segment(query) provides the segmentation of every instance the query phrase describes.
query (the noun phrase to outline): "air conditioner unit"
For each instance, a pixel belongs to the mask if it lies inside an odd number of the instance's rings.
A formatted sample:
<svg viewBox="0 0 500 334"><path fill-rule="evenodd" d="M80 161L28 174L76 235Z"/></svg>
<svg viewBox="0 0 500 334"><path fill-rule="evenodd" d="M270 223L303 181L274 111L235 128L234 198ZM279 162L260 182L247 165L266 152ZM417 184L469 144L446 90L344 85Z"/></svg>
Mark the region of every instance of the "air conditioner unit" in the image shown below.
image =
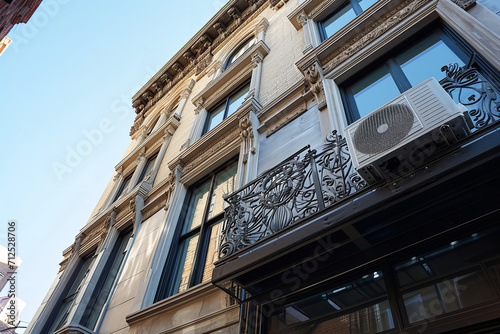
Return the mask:
<svg viewBox="0 0 500 334"><path fill-rule="evenodd" d="M449 147L470 134L468 123L464 115L464 107L456 104L441 86L434 78L429 78L364 117L349 125L345 130L345 137L351 154L353 165L363 179L369 184L373 184L383 180L393 180L409 174L426 163L447 152Z"/></svg>

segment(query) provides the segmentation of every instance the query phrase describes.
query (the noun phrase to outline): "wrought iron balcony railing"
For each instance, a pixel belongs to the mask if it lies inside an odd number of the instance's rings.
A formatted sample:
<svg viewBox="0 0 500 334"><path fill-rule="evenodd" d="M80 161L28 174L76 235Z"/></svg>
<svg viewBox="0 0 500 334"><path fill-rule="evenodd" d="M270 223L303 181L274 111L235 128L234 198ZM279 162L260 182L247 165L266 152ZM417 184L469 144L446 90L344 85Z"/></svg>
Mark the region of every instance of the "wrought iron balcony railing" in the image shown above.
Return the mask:
<svg viewBox="0 0 500 334"><path fill-rule="evenodd" d="M241 250L306 218L317 212L342 201L348 198L366 187L364 180L359 176L353 168L345 139L334 132L327 140L324 151L318 153L307 146L269 171L259 177L241 189L229 195L225 199L230 205L226 208L224 224L219 251L219 255L221 259Z"/></svg>
<svg viewBox="0 0 500 334"><path fill-rule="evenodd" d="M219 258L223 259L250 246L267 237L285 229L315 213L344 201L367 188L367 184L354 170L345 140L334 131L327 141L324 150L319 153L306 147L239 190L228 195L225 199L229 204L225 212L225 218L220 238ZM439 82L455 101L466 106L472 121L473 133L485 128L500 119L500 93L481 75L473 56L468 64L462 67L457 64L451 64L442 68L445 78Z"/></svg>

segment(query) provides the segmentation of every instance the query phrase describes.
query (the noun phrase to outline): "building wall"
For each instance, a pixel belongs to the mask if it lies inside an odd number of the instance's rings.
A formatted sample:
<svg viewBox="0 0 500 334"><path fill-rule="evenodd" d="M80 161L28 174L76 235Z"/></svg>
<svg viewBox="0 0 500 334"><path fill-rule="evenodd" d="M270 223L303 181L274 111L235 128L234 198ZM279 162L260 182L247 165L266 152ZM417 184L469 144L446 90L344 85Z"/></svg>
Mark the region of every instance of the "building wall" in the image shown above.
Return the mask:
<svg viewBox="0 0 500 334"><path fill-rule="evenodd" d="M406 15L409 10L393 11L404 2L377 1L372 17L361 16L350 23L336 35L321 44L316 22L325 18L332 4L318 0L258 1L231 0L217 13L205 30L201 31L134 96L132 103L138 115L131 129L131 144L116 167L116 171L91 216L72 246L65 251L60 273L28 329L27 333L40 333L41 325L58 311L57 301L64 296L66 286L82 259L89 255L95 258L68 313L68 319L57 333L91 333L80 324L93 291L97 288L100 276L106 273L105 263L109 259L118 234L130 227L133 231L128 250L104 306L96 328L98 333L239 333L241 324L250 318L240 319L240 308L235 298L208 282L213 266L208 266L203 273L203 282L165 298L157 298L157 291L167 279L165 267L172 255L191 187L232 158L238 157L238 172L231 184L237 190L307 145L318 152L325 148L326 138L334 129L342 130L347 124L339 86L366 65L414 32L437 20L440 15L450 15L445 19L453 23L453 15L464 21L483 20L478 39L467 35L463 38L498 48L497 32L486 33L486 29L500 26L492 4L484 1L465 10L457 7L448 0L405 2L408 6L418 2L420 11L412 12L393 29L377 34L365 32L377 26L369 20L380 19L376 23L383 27L394 23L398 15ZM250 93L239 109L206 134L201 135L205 117L238 86L250 78ZM238 46L252 34L258 41L223 71L226 60ZM212 234L208 256L217 260L218 237ZM140 175L150 158L156 155L157 159L150 173L141 180ZM339 65L331 66L331 54L341 49L336 55L348 54ZM494 50L490 50L489 59L498 67ZM374 39L357 50L355 45L370 38ZM132 175L129 186L123 188L127 175ZM221 201L216 203L216 210L228 205ZM193 251L185 262L191 263L195 257Z"/></svg>

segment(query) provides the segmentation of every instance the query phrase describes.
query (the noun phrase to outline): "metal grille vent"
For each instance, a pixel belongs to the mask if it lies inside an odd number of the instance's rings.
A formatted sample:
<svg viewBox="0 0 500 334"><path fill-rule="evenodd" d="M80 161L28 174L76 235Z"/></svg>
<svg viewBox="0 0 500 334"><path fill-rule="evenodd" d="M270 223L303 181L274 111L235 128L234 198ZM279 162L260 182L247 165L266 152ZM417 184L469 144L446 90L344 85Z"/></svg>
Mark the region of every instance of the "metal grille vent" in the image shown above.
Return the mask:
<svg viewBox="0 0 500 334"><path fill-rule="evenodd" d="M391 104L376 111L365 118L359 125L355 131L353 137L353 143L355 148L360 152L366 154L376 154L384 151L400 143L408 134L412 128L414 121L413 111L405 104Z"/></svg>

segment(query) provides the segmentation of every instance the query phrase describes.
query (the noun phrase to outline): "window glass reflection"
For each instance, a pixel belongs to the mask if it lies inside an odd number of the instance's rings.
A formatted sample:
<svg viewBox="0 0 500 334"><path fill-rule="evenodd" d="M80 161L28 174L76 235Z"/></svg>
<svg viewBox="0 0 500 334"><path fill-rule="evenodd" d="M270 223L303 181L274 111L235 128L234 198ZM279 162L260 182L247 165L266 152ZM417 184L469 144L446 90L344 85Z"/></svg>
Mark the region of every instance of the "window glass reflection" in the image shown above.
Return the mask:
<svg viewBox="0 0 500 334"><path fill-rule="evenodd" d="M353 85L351 89L353 94L360 117L363 117L389 101L400 94L399 90L394 81L389 73L387 66L382 66L368 75L364 78Z"/></svg>
<svg viewBox="0 0 500 334"><path fill-rule="evenodd" d="M355 18L356 14L350 3L344 6L323 22L326 37L330 37Z"/></svg>
<svg viewBox="0 0 500 334"><path fill-rule="evenodd" d="M378 333L395 327L390 307L386 297L386 288L381 272L377 271L363 276L355 280L300 300L285 306L274 316L270 320L268 324L268 333L350 333L354 332L367 333Z"/></svg>
<svg viewBox="0 0 500 334"><path fill-rule="evenodd" d="M187 232L201 225L207 200L208 200L208 195L210 184L209 182L205 182L204 184L193 190L192 196L189 205L186 215L183 232Z"/></svg>
<svg viewBox="0 0 500 334"><path fill-rule="evenodd" d="M403 298L409 322L412 323L469 307L495 298L494 292L489 285L486 278L483 273L477 271L449 279L443 280L429 286L423 287L409 293L403 294Z"/></svg>
<svg viewBox="0 0 500 334"><path fill-rule="evenodd" d="M465 65L461 60L436 34L432 34L427 38L423 40L399 55L396 58L397 63L401 65L401 68L413 87L414 86L430 77L434 77L439 81L444 78L444 74L440 69L445 65L451 63L457 63L461 66Z"/></svg>

